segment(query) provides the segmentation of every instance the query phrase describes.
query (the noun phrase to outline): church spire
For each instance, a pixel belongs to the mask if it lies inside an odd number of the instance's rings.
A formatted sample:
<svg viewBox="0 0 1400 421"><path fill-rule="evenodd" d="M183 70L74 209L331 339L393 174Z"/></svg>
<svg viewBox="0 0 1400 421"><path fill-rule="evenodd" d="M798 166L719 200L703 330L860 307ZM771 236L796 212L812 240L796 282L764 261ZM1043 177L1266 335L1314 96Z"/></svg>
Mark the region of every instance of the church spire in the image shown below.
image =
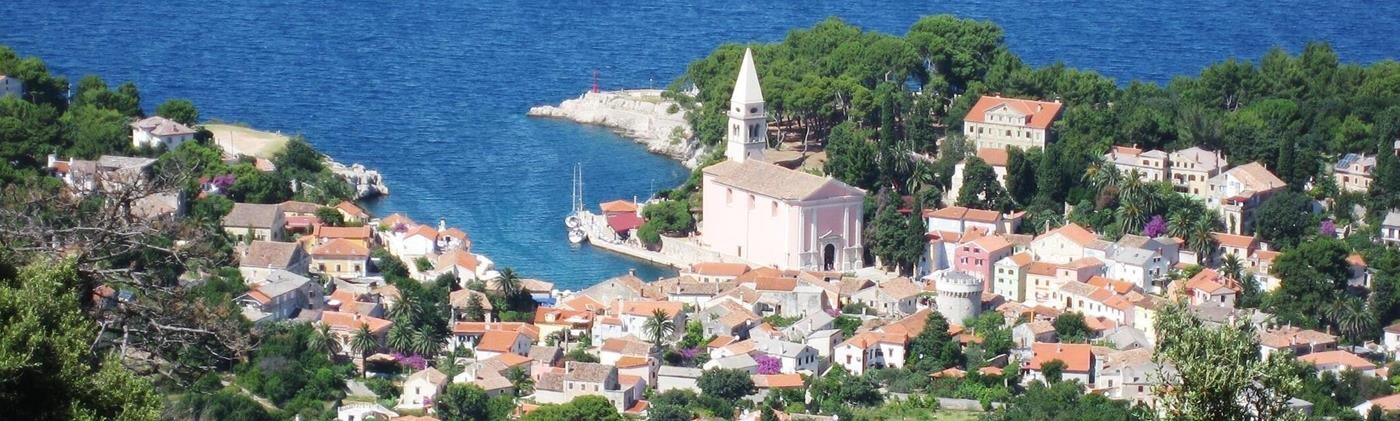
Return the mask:
<svg viewBox="0 0 1400 421"><path fill-rule="evenodd" d="M766 110L751 50L746 49L731 99L726 147L726 158L740 163L750 158L762 160L763 152L767 145L767 131Z"/></svg>
<svg viewBox="0 0 1400 421"><path fill-rule="evenodd" d="M746 48L731 100L735 104L751 104L764 102L759 81L754 62L751 49Z"/></svg>

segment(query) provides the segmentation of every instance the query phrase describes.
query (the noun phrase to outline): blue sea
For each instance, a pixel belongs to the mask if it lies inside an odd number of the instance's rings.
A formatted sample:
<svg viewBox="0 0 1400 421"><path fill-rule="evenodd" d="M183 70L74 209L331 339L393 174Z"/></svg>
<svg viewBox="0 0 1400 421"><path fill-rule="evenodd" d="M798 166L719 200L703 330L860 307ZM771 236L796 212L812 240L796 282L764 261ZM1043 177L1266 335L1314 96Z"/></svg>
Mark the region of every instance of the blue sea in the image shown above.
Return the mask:
<svg viewBox="0 0 1400 421"><path fill-rule="evenodd" d="M582 163L588 205L617 198L646 197L685 178L685 168L603 129L524 117L527 107L572 98L589 88L596 68L604 89L663 86L721 42L776 42L791 28L807 27L833 14L870 30L901 34L922 15L946 13L993 21L1004 27L1010 47L1032 65L1059 62L1095 70L1119 80L1163 81L1228 57L1256 58L1275 45L1296 52L1309 40L1330 41L1345 62L1364 63L1396 57L1400 50L1400 1L1302 1L1234 2L1213 0L1048 2L1023 0L909 1L554 1L222 1L104 1L15 0L0 6L0 43L46 60L53 71L75 79L94 72L114 84L129 80L139 84L147 111L168 98L192 98L205 117L303 135L321 150L344 162L360 162L383 172L394 194L371 205L375 213L404 212L422 223L444 218L470 232L477 250L503 265L573 290L635 268L642 277L653 278L674 272L595 249L567 245L561 221L570 208L570 168Z"/></svg>

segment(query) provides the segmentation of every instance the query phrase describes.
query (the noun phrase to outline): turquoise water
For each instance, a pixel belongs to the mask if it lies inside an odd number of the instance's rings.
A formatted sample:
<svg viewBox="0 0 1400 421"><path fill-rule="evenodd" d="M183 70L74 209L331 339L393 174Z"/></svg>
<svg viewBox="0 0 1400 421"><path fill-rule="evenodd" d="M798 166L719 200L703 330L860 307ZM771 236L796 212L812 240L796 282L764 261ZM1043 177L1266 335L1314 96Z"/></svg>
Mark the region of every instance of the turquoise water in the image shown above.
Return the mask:
<svg viewBox="0 0 1400 421"><path fill-rule="evenodd" d="M320 149L342 161L360 162L383 171L394 194L371 207L380 214L398 210L427 223L443 217L471 233L477 249L500 264L573 290L632 268L649 279L670 271L587 247L569 247L560 221L569 209L570 169L576 161L584 165L588 203L649 194L684 179L687 170L605 130L523 116L528 107L576 96L590 86L592 69L600 70L603 88L661 86L720 42L778 41L789 28L808 26L832 14L877 31L901 33L922 14L949 13L995 21L1004 27L1011 47L1031 64L1058 62L1097 70L1116 79L1162 81L1230 56L1257 57L1276 44L1295 52L1308 40L1330 40L1346 62L1368 62L1397 56L1400 33L1400 1L1277 1L1262 5L1196 0L1170 2L1092 1L1069 4L1022 0L999 1L781 2L753 1L561 1L557 2L469 1L370 2L340 1L17 1L0 6L0 42L47 60L52 69L73 79L94 72L112 81L137 81L147 110L169 97L193 98L204 116L305 135Z"/></svg>

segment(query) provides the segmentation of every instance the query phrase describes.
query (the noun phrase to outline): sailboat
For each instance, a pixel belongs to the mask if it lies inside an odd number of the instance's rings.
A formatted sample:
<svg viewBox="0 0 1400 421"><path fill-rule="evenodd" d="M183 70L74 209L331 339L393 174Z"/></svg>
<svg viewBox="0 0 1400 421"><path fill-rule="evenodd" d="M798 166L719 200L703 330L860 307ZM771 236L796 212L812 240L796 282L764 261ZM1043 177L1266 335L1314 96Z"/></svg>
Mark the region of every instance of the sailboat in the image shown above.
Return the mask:
<svg viewBox="0 0 1400 421"><path fill-rule="evenodd" d="M587 239L587 234L583 227L583 223L582 219L585 212L583 201L583 189L581 167L581 163L576 163L573 171L572 190L572 208L570 213L565 219L565 225L568 230L568 239L571 244L580 244Z"/></svg>

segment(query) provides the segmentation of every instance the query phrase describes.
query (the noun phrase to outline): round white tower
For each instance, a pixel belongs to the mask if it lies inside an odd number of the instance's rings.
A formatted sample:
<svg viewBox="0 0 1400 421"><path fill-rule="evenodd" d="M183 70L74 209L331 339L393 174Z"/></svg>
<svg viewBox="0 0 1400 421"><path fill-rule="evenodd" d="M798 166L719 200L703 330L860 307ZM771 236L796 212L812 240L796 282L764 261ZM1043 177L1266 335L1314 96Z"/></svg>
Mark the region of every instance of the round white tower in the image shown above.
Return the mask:
<svg viewBox="0 0 1400 421"><path fill-rule="evenodd" d="M964 325L968 319L975 317L981 313L981 298L983 290L983 282L967 273L958 271L947 271L936 282L936 309L951 324Z"/></svg>

